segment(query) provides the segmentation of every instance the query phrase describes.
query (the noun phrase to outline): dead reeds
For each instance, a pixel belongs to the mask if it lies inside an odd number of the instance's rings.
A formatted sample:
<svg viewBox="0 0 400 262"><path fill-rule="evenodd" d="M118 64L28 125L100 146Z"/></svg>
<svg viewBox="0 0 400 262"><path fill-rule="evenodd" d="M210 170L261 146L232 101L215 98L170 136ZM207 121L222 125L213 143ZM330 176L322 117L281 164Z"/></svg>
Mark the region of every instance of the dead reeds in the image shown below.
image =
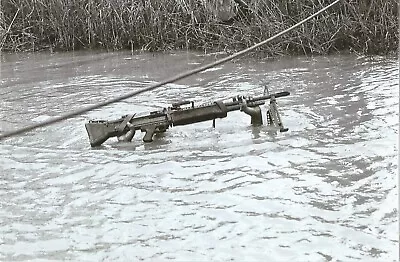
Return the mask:
<svg viewBox="0 0 400 262"><path fill-rule="evenodd" d="M129 49L139 49L151 51L178 49L219 50L233 51L250 46L275 34L312 14L331 2L327 0L240 0L223 1L201 0L2 0L0 16L0 49L10 51L35 51L47 49L71 50L84 49L106 49L110 50ZM398 24L398 4L396 0L347 0L320 16L260 50L268 55L289 54L324 54L346 50L362 53L384 53L397 50L399 37Z"/></svg>

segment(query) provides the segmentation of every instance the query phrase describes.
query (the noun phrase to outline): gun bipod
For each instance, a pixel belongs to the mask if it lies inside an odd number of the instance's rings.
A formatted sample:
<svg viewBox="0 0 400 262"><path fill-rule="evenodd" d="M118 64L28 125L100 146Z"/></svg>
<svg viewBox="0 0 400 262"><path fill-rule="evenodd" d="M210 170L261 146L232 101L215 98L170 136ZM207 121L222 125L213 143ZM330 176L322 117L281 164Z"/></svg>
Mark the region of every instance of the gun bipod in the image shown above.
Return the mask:
<svg viewBox="0 0 400 262"><path fill-rule="evenodd" d="M267 121L268 125L272 125L279 128L280 132L284 132L288 131L288 128L285 128L283 125L277 106L276 99L274 95L271 95L269 108L267 111Z"/></svg>

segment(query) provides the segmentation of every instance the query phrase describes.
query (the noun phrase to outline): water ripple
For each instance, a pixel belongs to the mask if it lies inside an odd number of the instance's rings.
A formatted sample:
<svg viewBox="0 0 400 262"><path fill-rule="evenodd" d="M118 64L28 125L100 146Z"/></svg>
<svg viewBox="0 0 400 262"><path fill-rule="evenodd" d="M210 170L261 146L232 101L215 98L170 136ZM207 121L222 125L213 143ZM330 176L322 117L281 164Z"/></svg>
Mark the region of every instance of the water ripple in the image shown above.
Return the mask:
<svg viewBox="0 0 400 262"><path fill-rule="evenodd" d="M18 137L5 140L0 146L0 235L0 260L62 260L85 261L113 260L244 261L395 261L398 257L398 123L399 115L398 60L390 58L357 58L353 56L332 56L328 57L264 60L243 59L154 91ZM178 72L212 61L213 57L190 53L162 54L133 54L122 52L105 54L77 53L73 55L57 54L2 55L2 81L0 85L0 132L12 129L147 86ZM132 143L118 143L114 140L97 149L90 149L84 127L85 121L95 118L111 119L132 112L144 112L166 106L179 98L200 103L242 94L260 94L266 84L274 91L291 90L291 96L279 99L283 119L290 132L275 133L266 127L252 128L246 115L234 111L225 119L218 120L214 130L209 122L173 128L150 144L144 144L138 136Z"/></svg>

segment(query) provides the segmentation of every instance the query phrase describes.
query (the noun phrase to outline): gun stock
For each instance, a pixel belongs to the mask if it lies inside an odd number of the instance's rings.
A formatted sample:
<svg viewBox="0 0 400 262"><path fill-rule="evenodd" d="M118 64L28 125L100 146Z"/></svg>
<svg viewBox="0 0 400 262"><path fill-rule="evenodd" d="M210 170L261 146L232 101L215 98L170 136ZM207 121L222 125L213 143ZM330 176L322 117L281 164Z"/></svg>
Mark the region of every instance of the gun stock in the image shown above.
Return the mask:
<svg viewBox="0 0 400 262"><path fill-rule="evenodd" d="M118 137L118 140L129 141L133 138L136 129L146 133L143 139L144 142L152 142L152 140L154 133L158 133L166 131L170 124L167 118L167 114L166 109L162 111L153 112L147 115L134 118L135 115L128 115L124 116L119 119L112 121L101 120L91 121L85 124L91 146L94 147L99 146L110 138L113 137Z"/></svg>
<svg viewBox="0 0 400 262"><path fill-rule="evenodd" d="M119 136L124 134L123 132L117 129L117 128L122 122L122 120L117 122L117 121L110 122L108 121L101 120L99 121L90 121L87 123L85 125L89 138L90 144L93 147L99 146L111 137Z"/></svg>

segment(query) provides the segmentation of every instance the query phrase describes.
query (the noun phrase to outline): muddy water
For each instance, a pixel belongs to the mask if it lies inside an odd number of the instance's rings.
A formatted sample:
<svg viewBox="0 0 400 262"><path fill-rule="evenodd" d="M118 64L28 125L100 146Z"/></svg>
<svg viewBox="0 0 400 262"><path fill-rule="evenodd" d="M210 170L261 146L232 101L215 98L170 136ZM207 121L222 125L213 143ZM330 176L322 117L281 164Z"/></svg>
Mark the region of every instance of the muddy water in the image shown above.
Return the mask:
<svg viewBox="0 0 400 262"><path fill-rule="evenodd" d="M271 59L241 59L156 90L24 135L0 141L0 261L22 260L127 261L135 260L222 261L395 261L398 257L398 172L399 64L396 58L380 57L333 56ZM0 114L0 132L12 130L144 87L178 73L215 60L222 55L193 53L80 53L1 54ZM291 95L278 100L287 133L275 133L266 127L251 128L248 116L240 112L231 112L226 119L217 120L215 130L209 122L173 128L150 144L143 144L139 135L130 143L118 143L112 139L99 149L90 148L84 125L89 119L112 119L128 113L153 111L181 99L190 99L200 103L237 95L260 95L265 85L275 92L287 90Z"/></svg>

